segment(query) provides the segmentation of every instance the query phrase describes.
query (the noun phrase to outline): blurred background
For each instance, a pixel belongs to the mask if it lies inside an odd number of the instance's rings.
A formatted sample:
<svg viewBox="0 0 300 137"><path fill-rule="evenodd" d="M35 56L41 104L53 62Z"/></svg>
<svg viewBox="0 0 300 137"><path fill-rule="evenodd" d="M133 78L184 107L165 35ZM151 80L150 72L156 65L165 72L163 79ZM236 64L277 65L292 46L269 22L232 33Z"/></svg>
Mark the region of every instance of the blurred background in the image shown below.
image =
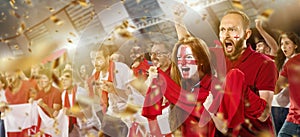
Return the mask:
<svg viewBox="0 0 300 137"><path fill-rule="evenodd" d="M300 34L300 28L298 25L300 21L300 2L299 0L0 0L0 70L10 69L14 67L21 69L25 69L33 64L40 62L45 63L55 61L54 66L57 67L60 63L71 62L77 67L83 64L91 66L89 52L104 42L109 42L113 33L117 31L122 34L120 38L124 40L119 45L119 52L125 55L126 64L130 64L132 61L129 56L130 49L134 46L138 46L146 51L150 48L152 41L163 41L168 42L171 46L175 44L177 40L172 14L173 8L180 3L183 3L187 10L187 14L184 18L184 22L191 33L196 36L205 40L209 47L215 47L218 39L218 26L221 18L224 12L229 9L238 9L244 11L251 18L251 26L255 35L248 41L253 44L260 37L255 30L255 18L262 18L264 21L263 26L276 40L279 33L283 31L291 31Z"/></svg>

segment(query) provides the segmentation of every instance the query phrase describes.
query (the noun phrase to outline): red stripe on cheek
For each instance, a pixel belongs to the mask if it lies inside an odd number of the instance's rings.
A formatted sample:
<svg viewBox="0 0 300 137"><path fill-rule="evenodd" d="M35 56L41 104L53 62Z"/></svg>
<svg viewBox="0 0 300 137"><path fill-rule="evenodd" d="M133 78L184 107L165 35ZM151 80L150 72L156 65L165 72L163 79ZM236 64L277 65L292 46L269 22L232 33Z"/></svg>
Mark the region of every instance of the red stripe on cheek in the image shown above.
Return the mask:
<svg viewBox="0 0 300 137"><path fill-rule="evenodd" d="M197 65L197 60L188 60L184 59L182 60L178 60L177 63L180 64L184 64Z"/></svg>

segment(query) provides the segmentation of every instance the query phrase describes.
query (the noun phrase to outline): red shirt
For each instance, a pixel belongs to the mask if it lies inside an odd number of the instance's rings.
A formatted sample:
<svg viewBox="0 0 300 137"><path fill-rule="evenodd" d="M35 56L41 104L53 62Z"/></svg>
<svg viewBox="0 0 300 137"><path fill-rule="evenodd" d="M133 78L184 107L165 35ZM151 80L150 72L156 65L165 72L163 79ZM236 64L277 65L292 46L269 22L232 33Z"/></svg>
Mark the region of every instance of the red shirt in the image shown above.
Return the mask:
<svg viewBox="0 0 300 137"><path fill-rule="evenodd" d="M60 93L59 89L55 88L56 87L51 86L50 90L47 92L42 91L44 90L38 91L36 99L37 100L41 98L42 98L44 103L48 105L48 107L53 108L53 104L60 104L61 106L62 102L61 97L61 91Z"/></svg>
<svg viewBox="0 0 300 137"><path fill-rule="evenodd" d="M250 89L258 95L258 91L261 90L267 90L274 91L276 82L277 80L277 70L273 60L270 58L262 54L258 53L251 49L251 46L248 46L248 47L241 56L235 61L231 61L227 58L226 61L227 71L232 70L230 69L236 68L243 72L245 76L245 82ZM270 116L266 122L261 122L257 119L251 118L246 116L247 117L252 125L252 130L255 131L262 131L264 130L273 131L273 127L272 122ZM250 132L247 128L249 126L244 123L240 132L241 137L242 136L256 136L255 134ZM247 113L255 110L245 110L246 112Z"/></svg>
<svg viewBox="0 0 300 137"><path fill-rule="evenodd" d="M18 92L17 92L13 94L10 88L7 88L5 94L8 104L21 104L28 103L30 91L31 90L29 89L34 87L30 82L26 81L22 81L21 84L22 84Z"/></svg>
<svg viewBox="0 0 300 137"><path fill-rule="evenodd" d="M282 71L281 71L280 75L285 77L288 79L289 87L290 106L288 115L286 120L293 123L298 124L300 124L300 91L300 54L298 54L287 61L287 62L283 67Z"/></svg>

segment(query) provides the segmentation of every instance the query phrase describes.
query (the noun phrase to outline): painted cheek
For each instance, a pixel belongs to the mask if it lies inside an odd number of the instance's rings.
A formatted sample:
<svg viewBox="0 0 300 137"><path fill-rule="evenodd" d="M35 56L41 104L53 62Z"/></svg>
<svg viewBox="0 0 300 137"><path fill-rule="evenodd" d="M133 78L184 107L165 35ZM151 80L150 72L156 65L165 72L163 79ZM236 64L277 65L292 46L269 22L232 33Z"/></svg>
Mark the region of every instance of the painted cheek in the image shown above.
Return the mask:
<svg viewBox="0 0 300 137"><path fill-rule="evenodd" d="M185 59L181 60L178 60L177 63L183 66L187 64L186 63Z"/></svg>
<svg viewBox="0 0 300 137"><path fill-rule="evenodd" d="M197 65L197 61L195 60L186 60L186 64L191 65Z"/></svg>
<svg viewBox="0 0 300 137"><path fill-rule="evenodd" d="M197 65L197 61L195 60L191 60L181 59L183 60L178 60L177 63L183 65Z"/></svg>
<svg viewBox="0 0 300 137"><path fill-rule="evenodd" d="M239 39L241 37L239 35L235 35L234 37L235 39Z"/></svg>

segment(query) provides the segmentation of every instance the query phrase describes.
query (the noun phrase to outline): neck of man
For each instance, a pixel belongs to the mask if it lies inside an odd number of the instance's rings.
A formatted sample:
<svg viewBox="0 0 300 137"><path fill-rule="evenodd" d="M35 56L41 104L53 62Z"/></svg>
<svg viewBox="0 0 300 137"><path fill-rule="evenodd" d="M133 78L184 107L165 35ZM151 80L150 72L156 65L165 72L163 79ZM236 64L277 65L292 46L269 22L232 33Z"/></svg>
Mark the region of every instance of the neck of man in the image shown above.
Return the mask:
<svg viewBox="0 0 300 137"><path fill-rule="evenodd" d="M161 66L160 67L161 70L165 72L166 71L168 70L171 64L171 61L168 61L167 65Z"/></svg>
<svg viewBox="0 0 300 137"><path fill-rule="evenodd" d="M247 49L247 45L245 44L244 44L238 53L240 53L233 56L231 56L228 58L232 61L234 61L241 57L241 56L245 51Z"/></svg>
<svg viewBox="0 0 300 137"><path fill-rule="evenodd" d="M67 94L71 94L74 87L72 84L71 86L66 89L66 91L69 93Z"/></svg>
<svg viewBox="0 0 300 137"><path fill-rule="evenodd" d="M51 85L49 84L44 88L44 92L49 92L51 88Z"/></svg>

